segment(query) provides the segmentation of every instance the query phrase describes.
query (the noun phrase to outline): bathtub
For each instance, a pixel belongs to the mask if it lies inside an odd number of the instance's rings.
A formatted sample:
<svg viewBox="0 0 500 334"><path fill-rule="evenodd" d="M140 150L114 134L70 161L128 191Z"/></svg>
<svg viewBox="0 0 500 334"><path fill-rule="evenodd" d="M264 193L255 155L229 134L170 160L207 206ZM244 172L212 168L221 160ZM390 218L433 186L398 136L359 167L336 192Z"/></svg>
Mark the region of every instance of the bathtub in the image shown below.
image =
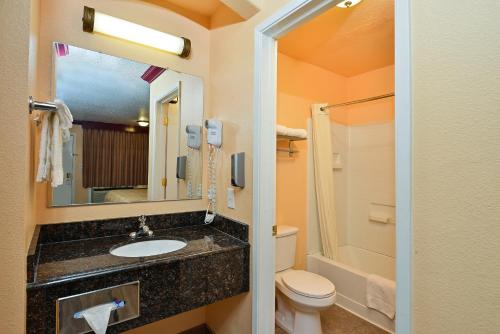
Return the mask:
<svg viewBox="0 0 500 334"><path fill-rule="evenodd" d="M343 246L338 248L338 261L334 261L327 258L318 253L307 256L307 267L308 271L321 275L327 278L335 284L337 295L336 304L341 307L378 326L394 334L395 326L395 321L390 319L378 311L367 308L366 303L366 279L369 272L393 280L395 279L395 258L356 247L350 246Z"/></svg>

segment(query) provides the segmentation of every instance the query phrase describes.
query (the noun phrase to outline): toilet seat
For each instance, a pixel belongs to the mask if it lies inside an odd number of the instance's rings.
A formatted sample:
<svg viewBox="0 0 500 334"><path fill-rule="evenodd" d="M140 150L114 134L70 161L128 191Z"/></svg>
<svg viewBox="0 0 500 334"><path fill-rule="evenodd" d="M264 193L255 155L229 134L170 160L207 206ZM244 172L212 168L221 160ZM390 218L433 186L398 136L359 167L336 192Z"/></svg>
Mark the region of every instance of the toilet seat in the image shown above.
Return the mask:
<svg viewBox="0 0 500 334"><path fill-rule="evenodd" d="M293 292L302 296L318 299L323 298L329 298L335 294L335 287L333 283L327 279L319 275L302 270L293 270L283 273L281 278L284 285Z"/></svg>

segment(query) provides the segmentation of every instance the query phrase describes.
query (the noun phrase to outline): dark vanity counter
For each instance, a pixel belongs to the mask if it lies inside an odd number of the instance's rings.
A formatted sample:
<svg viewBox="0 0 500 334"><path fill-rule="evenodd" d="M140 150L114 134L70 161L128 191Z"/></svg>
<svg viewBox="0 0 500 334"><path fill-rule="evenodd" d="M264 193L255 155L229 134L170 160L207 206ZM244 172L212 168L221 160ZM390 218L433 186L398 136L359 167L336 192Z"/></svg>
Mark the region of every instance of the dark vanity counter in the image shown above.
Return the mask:
<svg viewBox="0 0 500 334"><path fill-rule="evenodd" d="M140 317L108 327L108 333L117 333L249 291L249 259L248 226L219 216L212 225L203 225L203 212L181 214L149 216L147 224L154 232L154 239L174 239L186 241L187 246L174 252L155 256L132 258L119 257L109 254L110 247L129 241L128 233L137 230L137 218L37 226L28 258L27 311L27 333L56 333L56 299L136 281L140 281Z"/></svg>

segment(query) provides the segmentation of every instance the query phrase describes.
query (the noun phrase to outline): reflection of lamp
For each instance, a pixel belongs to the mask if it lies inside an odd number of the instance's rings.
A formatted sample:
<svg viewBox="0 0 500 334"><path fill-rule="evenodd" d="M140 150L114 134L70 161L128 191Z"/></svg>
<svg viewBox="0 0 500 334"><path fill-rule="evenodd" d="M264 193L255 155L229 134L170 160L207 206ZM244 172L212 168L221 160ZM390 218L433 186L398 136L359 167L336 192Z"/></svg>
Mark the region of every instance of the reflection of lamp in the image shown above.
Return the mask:
<svg viewBox="0 0 500 334"><path fill-rule="evenodd" d="M137 120L138 125L142 127L146 127L149 126L149 120L146 114L145 108L141 108L140 113L139 111L139 116Z"/></svg>
<svg viewBox="0 0 500 334"><path fill-rule="evenodd" d="M98 12L92 8L85 6L82 20L83 22L83 31L91 33L98 33L122 39L168 52L176 54L182 58L186 58L190 55L191 47L191 43L189 39L183 37L179 37L162 32L111 16Z"/></svg>

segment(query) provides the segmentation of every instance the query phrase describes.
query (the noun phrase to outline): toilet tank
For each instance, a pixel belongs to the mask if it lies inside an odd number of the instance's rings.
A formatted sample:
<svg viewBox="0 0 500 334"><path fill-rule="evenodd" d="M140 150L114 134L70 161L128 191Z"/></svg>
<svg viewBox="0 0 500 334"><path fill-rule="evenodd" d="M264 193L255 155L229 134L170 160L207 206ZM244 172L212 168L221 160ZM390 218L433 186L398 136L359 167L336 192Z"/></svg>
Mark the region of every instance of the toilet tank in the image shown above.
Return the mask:
<svg viewBox="0 0 500 334"><path fill-rule="evenodd" d="M298 228L292 226L282 225L277 225L276 244L275 271L276 272L282 271L293 267L295 263L296 242L297 236Z"/></svg>

